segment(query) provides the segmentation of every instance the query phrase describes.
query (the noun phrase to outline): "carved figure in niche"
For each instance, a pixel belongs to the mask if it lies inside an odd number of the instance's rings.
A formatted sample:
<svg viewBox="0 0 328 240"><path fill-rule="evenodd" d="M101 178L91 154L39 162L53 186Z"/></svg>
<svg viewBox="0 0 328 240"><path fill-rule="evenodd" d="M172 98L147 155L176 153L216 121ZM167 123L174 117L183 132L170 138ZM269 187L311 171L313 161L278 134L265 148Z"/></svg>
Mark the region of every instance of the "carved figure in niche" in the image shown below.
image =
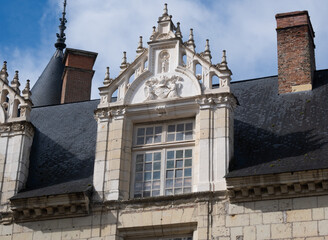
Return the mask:
<svg viewBox="0 0 328 240"><path fill-rule="evenodd" d="M173 98L180 97L179 92L182 86L181 82L182 78L175 76L169 77L165 76L161 76L160 79L153 78L149 80L146 81L144 90L145 92L146 100L144 101L152 100L169 98Z"/></svg>
<svg viewBox="0 0 328 240"><path fill-rule="evenodd" d="M169 71L169 62L170 54L166 51L162 51L159 55L159 73L164 73Z"/></svg>

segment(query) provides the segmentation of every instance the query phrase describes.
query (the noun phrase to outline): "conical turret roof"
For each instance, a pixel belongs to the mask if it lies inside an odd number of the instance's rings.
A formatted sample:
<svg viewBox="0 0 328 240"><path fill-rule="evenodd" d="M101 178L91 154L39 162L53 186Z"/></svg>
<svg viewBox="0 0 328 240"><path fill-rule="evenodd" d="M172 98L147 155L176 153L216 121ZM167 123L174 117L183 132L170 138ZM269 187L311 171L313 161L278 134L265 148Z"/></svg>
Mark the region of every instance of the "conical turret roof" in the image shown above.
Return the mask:
<svg viewBox="0 0 328 240"><path fill-rule="evenodd" d="M66 29L66 25L65 25L67 21L65 17L66 13L66 0L64 2L64 9L62 14L62 18L60 18L59 33L57 33L57 41L55 44L56 50L43 72L31 90L32 94L31 98L34 106L42 106L60 104L62 87L62 77L64 69L64 65L63 60L64 56L63 51L66 47L65 41L66 37L64 31Z"/></svg>

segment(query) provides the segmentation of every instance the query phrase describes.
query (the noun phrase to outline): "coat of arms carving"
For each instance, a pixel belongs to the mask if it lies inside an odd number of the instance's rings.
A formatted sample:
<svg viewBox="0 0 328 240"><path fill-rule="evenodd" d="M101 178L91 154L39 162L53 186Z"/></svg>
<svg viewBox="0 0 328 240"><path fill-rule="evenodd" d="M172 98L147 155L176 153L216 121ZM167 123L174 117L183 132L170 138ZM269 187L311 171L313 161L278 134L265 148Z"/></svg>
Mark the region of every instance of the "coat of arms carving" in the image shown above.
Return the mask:
<svg viewBox="0 0 328 240"><path fill-rule="evenodd" d="M174 75L170 77L166 76L160 76L160 78L152 78L146 81L145 86L144 93L145 91L146 100L144 101L171 98L175 98L180 97L180 91L182 87L181 81L182 83L183 79L182 78Z"/></svg>

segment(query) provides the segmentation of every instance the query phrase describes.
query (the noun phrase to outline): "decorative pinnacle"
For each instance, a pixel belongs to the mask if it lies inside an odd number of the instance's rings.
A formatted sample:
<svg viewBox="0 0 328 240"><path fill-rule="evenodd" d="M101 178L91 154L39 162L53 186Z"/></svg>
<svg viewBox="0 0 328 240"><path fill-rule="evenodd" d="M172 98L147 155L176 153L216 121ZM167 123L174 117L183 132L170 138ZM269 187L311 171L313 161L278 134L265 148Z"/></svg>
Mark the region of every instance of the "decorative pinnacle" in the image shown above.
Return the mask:
<svg viewBox="0 0 328 240"><path fill-rule="evenodd" d="M20 82L19 81L19 71L16 70L15 73L14 77L11 83L12 88L16 91L18 90L19 91Z"/></svg>
<svg viewBox="0 0 328 240"><path fill-rule="evenodd" d="M120 68L123 69L125 69L127 66L127 60L126 53L124 50L123 55L123 56Z"/></svg>
<svg viewBox="0 0 328 240"><path fill-rule="evenodd" d="M195 46L196 48L194 41L193 30L191 27L190 31L189 38L187 42L187 46L193 51L195 51Z"/></svg>
<svg viewBox="0 0 328 240"><path fill-rule="evenodd" d="M189 40L187 41L194 41L194 39L193 36L194 38L193 33L193 29L192 28L190 29Z"/></svg>
<svg viewBox="0 0 328 240"><path fill-rule="evenodd" d="M210 47L209 43L209 39L206 39L205 52L204 50L203 56L209 61L211 61L212 56L211 55Z"/></svg>
<svg viewBox="0 0 328 240"><path fill-rule="evenodd" d="M5 60L3 63L3 66L0 72L0 78L7 83L8 83L8 78L7 80L8 75L7 70L7 63Z"/></svg>
<svg viewBox="0 0 328 240"><path fill-rule="evenodd" d="M106 72L104 80L103 84L104 82L104 86L105 85L109 84L111 81L110 76L109 67L106 67Z"/></svg>
<svg viewBox="0 0 328 240"><path fill-rule="evenodd" d="M152 34L150 38L150 40L153 40L155 36L156 32L156 28L154 25L153 28Z"/></svg>
<svg viewBox="0 0 328 240"><path fill-rule="evenodd" d="M66 34L64 32L66 28L66 26L67 20L65 16L66 16L66 4L67 6L66 0L64 0L64 4L63 2L64 8L62 14L62 18L58 19L60 20L59 31L60 29L59 33L55 34L57 35L57 42L55 43L55 47L60 50L64 50L62 49L66 48L65 39L66 41Z"/></svg>
<svg viewBox="0 0 328 240"><path fill-rule="evenodd" d="M226 50L223 50L222 58L221 65L227 65L226 56Z"/></svg>
<svg viewBox="0 0 328 240"><path fill-rule="evenodd" d="M143 48L144 50L143 45L142 36L140 36L139 39L138 47L136 51L138 54L143 52Z"/></svg>
<svg viewBox="0 0 328 240"><path fill-rule="evenodd" d="M168 16L168 12L167 3L164 4L163 15L161 16Z"/></svg>
<svg viewBox="0 0 328 240"><path fill-rule="evenodd" d="M182 34L180 28L180 22L177 22L176 35L178 37L182 38Z"/></svg>
<svg viewBox="0 0 328 240"><path fill-rule="evenodd" d="M24 97L24 99L29 99L32 94L31 95L30 86L30 80L27 80L26 85L23 91L22 92L22 93Z"/></svg>

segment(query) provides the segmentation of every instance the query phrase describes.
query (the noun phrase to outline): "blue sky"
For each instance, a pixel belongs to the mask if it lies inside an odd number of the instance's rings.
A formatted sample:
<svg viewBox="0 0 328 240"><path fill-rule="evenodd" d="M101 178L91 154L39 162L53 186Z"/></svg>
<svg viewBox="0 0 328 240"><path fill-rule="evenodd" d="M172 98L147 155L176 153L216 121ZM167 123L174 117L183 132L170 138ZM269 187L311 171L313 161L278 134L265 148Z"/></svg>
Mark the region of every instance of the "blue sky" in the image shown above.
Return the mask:
<svg viewBox="0 0 328 240"><path fill-rule="evenodd" d="M101 86L107 65L111 68L111 77L115 77L118 73L123 51L127 51L128 62L133 61L138 41L140 35L144 37L144 44L149 39L152 29L162 12L164 2L168 2L169 14L173 15L173 22L181 22L181 29L185 40L187 40L190 28L193 28L196 42L196 52L204 51L205 39L209 38L214 63L220 61L222 49L227 50L228 64L233 73L233 80L241 80L273 75L277 74L275 17L276 13L308 9L315 33L316 55L317 69L328 69L328 26L328 0L234 0L230 1L218 0L92 0L67 0L67 43L68 47L98 52L98 56L95 66L96 73L93 80L92 98L98 98L98 92L97 88ZM9 78L13 78L14 70L20 70L20 78L23 83L29 78L33 85L54 52L54 46L62 5L62 0L11 0L1 2L0 17L0 27L1 31L0 46L0 61L8 60Z"/></svg>

